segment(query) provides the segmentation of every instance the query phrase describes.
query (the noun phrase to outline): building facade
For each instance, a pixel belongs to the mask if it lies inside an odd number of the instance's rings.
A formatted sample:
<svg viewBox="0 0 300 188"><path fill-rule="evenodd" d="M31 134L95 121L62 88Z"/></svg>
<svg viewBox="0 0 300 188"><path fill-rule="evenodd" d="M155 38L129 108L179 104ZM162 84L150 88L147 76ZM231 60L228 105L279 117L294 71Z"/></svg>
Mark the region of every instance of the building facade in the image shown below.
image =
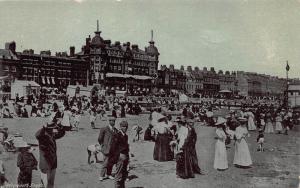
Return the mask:
<svg viewBox="0 0 300 188"><path fill-rule="evenodd" d="M122 44L117 40L113 45L110 40L105 40L101 37L101 33L97 22L97 30L93 38L90 37L86 38L86 42L81 51L75 55L89 63L88 73L88 85L99 84L102 88L111 89L127 90L131 93L136 92L146 91L150 92L154 84L151 80L157 76L158 72L157 72L159 60L159 53L154 41L153 40L153 32L151 32L151 39L148 47L145 47L145 50L140 49L138 45L134 44L132 45L128 42Z"/></svg>
<svg viewBox="0 0 300 188"><path fill-rule="evenodd" d="M112 43L111 40L106 40L101 37L101 33L98 22L94 37L87 37L79 53L75 53L75 47L71 45L69 53L65 52L58 52L52 55L50 51L42 51L37 55L32 49L21 52L16 52L16 42L5 43L5 49L0 49L0 76L1 80L32 80L43 86L61 88L65 88L69 85L77 85L90 86L95 84L103 89L110 90L121 90L129 92L129 94L145 94L161 92L167 94L176 94L180 92L192 95L197 94L204 96L208 95L210 96L218 94L222 91L247 96L275 96L282 95L286 89L287 85L286 79L260 74L241 71L233 72L219 70L218 72L212 67L209 69L205 67L201 70L197 67L193 68L189 65L186 70L182 65L178 70L172 65L168 66L162 65L158 68L160 54L153 39L153 32L151 32L151 39L148 46L143 50L136 44L130 44L130 42L126 42L122 44L118 41Z"/></svg>
<svg viewBox="0 0 300 188"><path fill-rule="evenodd" d="M0 50L0 63L1 69L0 76L7 76L11 78L11 80L25 80L34 81L41 85L46 87L65 88L69 85L76 85L74 84L86 85L87 81L87 73L88 64L84 60L73 57L68 56L67 53L57 53L53 56L50 51L43 51L39 54L35 54L33 50L25 50L22 52L15 52L16 45L15 41L10 43L7 43L6 48Z"/></svg>

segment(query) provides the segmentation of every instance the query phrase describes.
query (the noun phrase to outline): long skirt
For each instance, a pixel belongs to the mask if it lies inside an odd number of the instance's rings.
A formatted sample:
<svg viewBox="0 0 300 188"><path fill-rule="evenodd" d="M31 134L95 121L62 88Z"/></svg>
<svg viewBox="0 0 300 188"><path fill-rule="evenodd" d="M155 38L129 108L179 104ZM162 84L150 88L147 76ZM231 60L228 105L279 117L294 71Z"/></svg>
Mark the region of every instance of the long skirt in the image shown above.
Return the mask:
<svg viewBox="0 0 300 188"><path fill-rule="evenodd" d="M167 134L158 134L155 141L155 144L153 156L154 160L161 161L169 161L173 160L173 154L171 150L171 148L169 144L171 140L171 137Z"/></svg>
<svg viewBox="0 0 300 188"><path fill-rule="evenodd" d="M251 130L256 130L256 128L253 118L249 118L248 121L248 130L253 131Z"/></svg>
<svg viewBox="0 0 300 188"><path fill-rule="evenodd" d="M21 187L29 188L31 184L32 180L32 170L23 170L25 171L20 171L18 177L17 182L18 180L18 185Z"/></svg>
<svg viewBox="0 0 300 188"><path fill-rule="evenodd" d="M192 162L193 170L194 173L201 174L201 170L198 164L198 160L197 153L195 147L196 146L191 146L190 151L191 158Z"/></svg>
<svg viewBox="0 0 300 188"><path fill-rule="evenodd" d="M274 133L274 128L272 122L267 122L265 126L265 131L263 132L268 133Z"/></svg>
<svg viewBox="0 0 300 188"><path fill-rule="evenodd" d="M223 170L228 168L227 154L226 149L225 143L219 140L218 139L215 146L215 150L214 167L215 169L219 169Z"/></svg>
<svg viewBox="0 0 300 188"><path fill-rule="evenodd" d="M240 141L236 141L235 146L235 152L234 157L233 164L246 167L252 165L252 162L250 152L247 144L244 138L243 137Z"/></svg>
<svg viewBox="0 0 300 188"><path fill-rule="evenodd" d="M176 175L180 177L181 178L185 179L189 178L193 178L195 177L194 174L192 160L190 153L190 151L186 150L185 150L182 152L177 154L176 157Z"/></svg>
<svg viewBox="0 0 300 188"><path fill-rule="evenodd" d="M275 123L275 130L278 131L283 131L282 123L278 121L278 122Z"/></svg>

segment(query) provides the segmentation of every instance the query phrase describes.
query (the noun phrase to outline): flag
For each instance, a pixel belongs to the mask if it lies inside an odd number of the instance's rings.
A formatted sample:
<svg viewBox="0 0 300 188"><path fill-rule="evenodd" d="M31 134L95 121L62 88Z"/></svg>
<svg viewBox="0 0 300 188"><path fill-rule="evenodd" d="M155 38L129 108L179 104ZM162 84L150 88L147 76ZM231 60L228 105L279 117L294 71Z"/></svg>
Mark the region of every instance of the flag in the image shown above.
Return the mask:
<svg viewBox="0 0 300 188"><path fill-rule="evenodd" d="M290 69L290 67L287 60L286 71L289 71Z"/></svg>

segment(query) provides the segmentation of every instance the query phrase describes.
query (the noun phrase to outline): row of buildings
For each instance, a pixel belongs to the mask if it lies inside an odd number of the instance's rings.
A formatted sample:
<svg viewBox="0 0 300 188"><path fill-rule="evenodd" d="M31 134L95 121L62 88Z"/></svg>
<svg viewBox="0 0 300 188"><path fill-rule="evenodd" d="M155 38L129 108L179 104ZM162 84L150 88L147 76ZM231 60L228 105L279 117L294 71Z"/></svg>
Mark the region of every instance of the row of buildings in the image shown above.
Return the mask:
<svg viewBox="0 0 300 188"><path fill-rule="evenodd" d="M173 65L168 66L162 65L159 71L158 87L163 88L168 91L182 90L190 94L199 93L205 95L212 95L220 93L230 93L237 94L245 96L275 96L282 95L286 89L287 85L287 80L285 79L263 74L254 73L250 72L238 71L225 71L225 72L221 70L217 71L212 66L209 70L206 66L202 69L199 69L199 67L194 67L194 70L190 65L185 69L182 65L179 69L175 69ZM299 80L290 80L294 82L299 82Z"/></svg>
<svg viewBox="0 0 300 188"><path fill-rule="evenodd" d="M205 95L216 94L220 92L247 95L277 95L281 94L285 91L287 83L285 79L254 73L239 71L235 72L223 71L222 70L216 71L213 67L209 69L205 67L201 70L197 67L188 66L186 69L182 66L178 70L172 64L168 67L164 65L159 65L159 52L153 39L153 32L151 32L151 39L148 46L142 49L136 44L130 44L130 42L126 42L122 44L118 41L113 43L109 40L102 39L97 21L97 29L93 37L88 36L79 52L75 54L75 47L71 46L68 52L57 52L53 55L50 50L42 51L37 54L31 49L20 52L16 52L16 42L5 43L5 49L0 49L0 78L9 77L10 79L27 80L32 80L45 87L65 88L69 85L81 85L85 86L96 85L104 89L113 90L124 90L134 94L139 93L145 94L151 92L174 93L181 91L190 94L199 93Z"/></svg>

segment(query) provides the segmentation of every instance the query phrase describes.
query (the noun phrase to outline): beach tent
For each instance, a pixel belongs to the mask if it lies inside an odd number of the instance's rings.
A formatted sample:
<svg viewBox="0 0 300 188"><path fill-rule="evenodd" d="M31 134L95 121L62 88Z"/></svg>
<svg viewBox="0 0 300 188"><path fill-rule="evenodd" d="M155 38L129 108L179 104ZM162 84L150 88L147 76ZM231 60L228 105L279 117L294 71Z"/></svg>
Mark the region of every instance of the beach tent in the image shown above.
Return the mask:
<svg viewBox="0 0 300 188"><path fill-rule="evenodd" d="M35 95L39 93L41 87L40 86L40 85L33 81L21 80L17 80L11 84L11 99L15 99L18 92L19 97L24 97L26 98L28 94L33 94Z"/></svg>

